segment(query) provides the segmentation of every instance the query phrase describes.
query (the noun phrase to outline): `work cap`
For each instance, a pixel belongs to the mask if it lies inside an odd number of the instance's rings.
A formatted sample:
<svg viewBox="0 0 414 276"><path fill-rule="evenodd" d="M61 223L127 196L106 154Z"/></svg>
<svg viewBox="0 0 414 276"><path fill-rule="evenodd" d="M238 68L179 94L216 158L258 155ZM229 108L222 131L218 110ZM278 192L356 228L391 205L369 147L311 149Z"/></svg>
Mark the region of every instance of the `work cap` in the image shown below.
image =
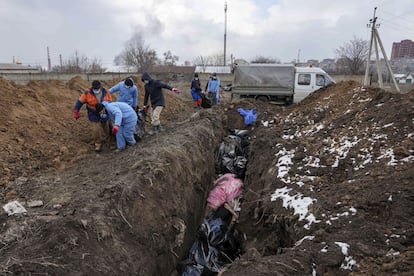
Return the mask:
<svg viewBox="0 0 414 276"><path fill-rule="evenodd" d="M131 87L132 87L134 83L133 84L133 80L131 78L127 78L124 82L126 86Z"/></svg>
<svg viewBox="0 0 414 276"><path fill-rule="evenodd" d="M101 84L100 81L96 80L95 79L92 83L92 89L96 90L101 88Z"/></svg>

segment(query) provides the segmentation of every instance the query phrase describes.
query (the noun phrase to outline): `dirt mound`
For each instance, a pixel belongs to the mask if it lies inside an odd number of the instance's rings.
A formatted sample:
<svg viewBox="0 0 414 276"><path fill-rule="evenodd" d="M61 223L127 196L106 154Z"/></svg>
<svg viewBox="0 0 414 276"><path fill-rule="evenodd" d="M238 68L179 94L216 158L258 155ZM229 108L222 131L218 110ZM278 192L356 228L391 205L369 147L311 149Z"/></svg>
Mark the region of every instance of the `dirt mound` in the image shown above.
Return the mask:
<svg viewBox="0 0 414 276"><path fill-rule="evenodd" d="M0 78L1 109L0 120L5 123L0 127L1 204L16 199L27 207L27 215L9 216L4 212L0 215L0 271L5 274L23 275L41 273L55 275L167 275L173 272L176 264L183 259L195 237L195 232L204 214L205 199L215 178L214 163L214 150L229 129L246 128L237 108L256 109L258 117L254 125L247 127L251 132L245 187L245 198L238 227L246 234L246 253L229 267L223 275L311 275L366 275L409 274L414 268L413 186L414 138L414 93L394 94L379 90L363 90L354 82L342 82L313 93L301 103L285 107L247 100L236 104L223 103L219 106L194 113L188 91L189 83L172 83L183 92L180 96L165 91L167 106L161 118L167 130L156 136L148 137L118 155L105 149L101 154L93 154L85 108L81 112L81 117L77 122L72 119L72 108L81 91L89 86L88 82L76 77L67 83L58 81L34 82L21 86ZM41 207L29 207L37 200L43 201ZM140 107L143 101L142 84L138 82L140 89ZM120 80L103 83L108 88Z"/></svg>
<svg viewBox="0 0 414 276"><path fill-rule="evenodd" d="M68 81L66 84L66 85L69 89L81 92L81 93L86 89L90 87L90 83L89 83L85 80L83 80L80 76L76 76Z"/></svg>
<svg viewBox="0 0 414 276"><path fill-rule="evenodd" d="M2 185L20 176L28 176L49 169L63 169L75 156L85 154L88 150L86 144L89 140L88 135L80 129L87 126L85 120L80 120L78 128L71 116L71 110L76 100L79 96L79 92L68 89L64 83L59 81L36 82L32 81L26 87L3 81L7 85L1 85L0 89L2 110L7 111L0 114L0 119L4 124L0 133L1 149L2 153L0 166L3 172L0 181Z"/></svg>
<svg viewBox="0 0 414 276"><path fill-rule="evenodd" d="M414 93L394 94L380 90L362 89L354 82L342 82L336 85L315 92L299 104L277 110L262 117L262 126L257 126L251 146L247 177L247 195L242 216L244 230L254 236L249 240L250 256L248 253L224 275L235 275L240 272L249 275L265 275L269 271L278 271L281 275L304 274L346 274L350 273L382 275L393 273L408 275L413 266L413 220L412 197L414 190L412 183L414 154Z"/></svg>
<svg viewBox="0 0 414 276"><path fill-rule="evenodd" d="M91 153L93 142L88 132L88 122L85 107L81 108L81 118L76 122L72 117L72 108L82 92L91 85L79 77L75 77L65 84L64 82L52 80L44 82L38 81L32 81L26 85L18 85L0 78L0 93L2 100L0 104L3 111L0 115L0 119L3 123L0 129L0 146L2 153L0 157L0 167L3 173L0 177L0 185L5 185L8 181L13 180L20 176L29 176L47 170L63 169L79 159L85 158L85 155ZM171 121L182 120L188 110L192 110L183 102L169 92L165 93L167 104L167 111L162 114L161 120L167 124ZM141 88L139 95L140 106L142 106L144 93L142 84L138 84ZM110 85L114 84L119 80L114 80ZM10 200L14 193L13 191L11 197L5 196ZM112 99L116 100L116 93ZM106 88L111 87L107 84Z"/></svg>

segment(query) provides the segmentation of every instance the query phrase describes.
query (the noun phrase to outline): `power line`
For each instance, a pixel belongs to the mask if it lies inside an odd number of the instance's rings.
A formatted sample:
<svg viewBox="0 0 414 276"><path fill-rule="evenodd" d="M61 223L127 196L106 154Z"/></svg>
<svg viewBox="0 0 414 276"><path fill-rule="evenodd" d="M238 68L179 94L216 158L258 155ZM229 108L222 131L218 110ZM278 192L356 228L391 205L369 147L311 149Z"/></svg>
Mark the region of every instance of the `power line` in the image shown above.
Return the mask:
<svg viewBox="0 0 414 276"><path fill-rule="evenodd" d="M371 37L369 49L364 80L364 86L368 86L369 73L370 69L370 60L372 48L373 44L374 46L376 58L377 69L379 88L383 88L382 72L381 65L379 57L379 52L378 45L379 45L383 55L388 70L391 76L393 76L392 68L389 62L384 48L377 29L377 25L376 21L377 21L376 13L377 7L375 7L373 17L369 22L366 27L371 27ZM395 78L392 78L394 84L397 91L400 92L400 90L396 81Z"/></svg>
<svg viewBox="0 0 414 276"><path fill-rule="evenodd" d="M410 20L407 20L407 19L403 17L407 15L410 13L414 13L414 10L406 12L402 14L398 15L396 15L390 12L384 11L386 10L381 10L381 12L391 16L391 18L384 19L388 21L398 18L400 20L406 21L407 22L412 25L414 22Z"/></svg>
<svg viewBox="0 0 414 276"><path fill-rule="evenodd" d="M224 10L225 16L225 20L224 37L224 62L223 64L225 67L226 63L226 51L227 35L227 1L225 1Z"/></svg>
<svg viewBox="0 0 414 276"><path fill-rule="evenodd" d="M408 14L413 13L414 13L414 9L412 10L411 10L396 16L397 17L403 17Z"/></svg>
<svg viewBox="0 0 414 276"><path fill-rule="evenodd" d="M397 23L381 18L380 18L383 22L387 22L387 25L383 24L387 27L390 27L401 32L401 33L405 33L414 36L414 32L410 32L408 28L406 26L400 25Z"/></svg>
<svg viewBox="0 0 414 276"><path fill-rule="evenodd" d="M392 1L393 4L394 2L394 0L384 0L382 2L376 5L377 8L383 6L385 2L388 2ZM377 1L374 0L370 2L374 3L373 4Z"/></svg>

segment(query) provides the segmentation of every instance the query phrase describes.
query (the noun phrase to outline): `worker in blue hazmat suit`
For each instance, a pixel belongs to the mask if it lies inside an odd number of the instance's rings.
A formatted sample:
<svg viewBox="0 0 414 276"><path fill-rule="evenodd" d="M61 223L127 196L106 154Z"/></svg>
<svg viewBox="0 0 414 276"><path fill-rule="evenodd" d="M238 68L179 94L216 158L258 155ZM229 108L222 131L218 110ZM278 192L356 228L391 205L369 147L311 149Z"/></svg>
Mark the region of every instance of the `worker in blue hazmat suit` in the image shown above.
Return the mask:
<svg viewBox="0 0 414 276"><path fill-rule="evenodd" d="M127 144L130 145L135 145L136 141L134 137L135 127L137 123L137 114L131 106L126 103L122 102L108 102L104 101L96 106L96 110L101 113L101 118L105 118L107 116L112 122L112 134L116 135L117 150L120 151L125 149Z"/></svg>
<svg viewBox="0 0 414 276"><path fill-rule="evenodd" d="M207 85L206 89L209 96L212 100L214 105L218 104L219 102L220 83L220 79L218 78L216 73L213 73L208 82Z"/></svg>
<svg viewBox="0 0 414 276"><path fill-rule="evenodd" d="M125 80L118 83L109 89L110 94L115 94L113 93L119 92L117 99L118 102L124 102L128 104L135 110L137 110L138 104L138 90L131 76L125 79Z"/></svg>

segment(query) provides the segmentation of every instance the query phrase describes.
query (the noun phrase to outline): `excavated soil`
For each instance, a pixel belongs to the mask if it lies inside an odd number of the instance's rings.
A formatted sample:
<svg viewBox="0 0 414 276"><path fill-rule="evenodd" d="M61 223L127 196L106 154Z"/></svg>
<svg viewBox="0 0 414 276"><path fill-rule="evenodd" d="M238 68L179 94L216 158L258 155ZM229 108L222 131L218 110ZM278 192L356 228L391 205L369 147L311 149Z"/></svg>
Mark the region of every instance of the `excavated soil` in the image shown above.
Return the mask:
<svg viewBox="0 0 414 276"><path fill-rule="evenodd" d="M78 77L66 83L60 81L32 82L22 86L0 78L1 111L0 140L0 205L16 200L25 206L27 213L9 216L1 209L0 220L0 272L5 275L175 275L175 265L186 256L204 214L205 199L216 176L214 168L214 149L231 129L247 129L251 131L243 204L238 228L246 234L245 254L227 268L224 275L410 275L414 269L414 168L414 91L398 94L372 89L361 89L356 82L345 81L315 92L299 104L284 106L252 101L229 103L226 94L220 106L193 112L187 83L170 83L184 91L178 96L165 91L167 106L160 118L167 130L155 136L147 136L135 146L117 154L107 147L99 154L94 153L84 106L79 121L72 120L72 108L81 91L90 85ZM256 108L258 117L252 126L245 127L237 108ZM33 201L43 201L40 207L30 207ZM140 107L144 90L140 87ZM119 81L114 79L107 87Z"/></svg>

